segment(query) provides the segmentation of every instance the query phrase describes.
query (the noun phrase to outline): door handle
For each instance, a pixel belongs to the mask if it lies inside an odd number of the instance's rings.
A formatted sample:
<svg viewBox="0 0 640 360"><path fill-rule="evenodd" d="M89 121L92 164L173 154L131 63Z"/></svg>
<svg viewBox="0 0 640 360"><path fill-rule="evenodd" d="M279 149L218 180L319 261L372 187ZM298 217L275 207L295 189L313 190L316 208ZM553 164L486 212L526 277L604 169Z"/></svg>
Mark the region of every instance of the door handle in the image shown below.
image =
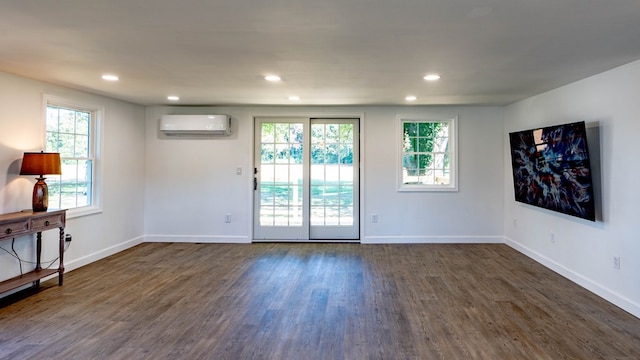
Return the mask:
<svg viewBox="0 0 640 360"><path fill-rule="evenodd" d="M257 179L255 176L253 180L253 186L255 192L257 189Z"/></svg>

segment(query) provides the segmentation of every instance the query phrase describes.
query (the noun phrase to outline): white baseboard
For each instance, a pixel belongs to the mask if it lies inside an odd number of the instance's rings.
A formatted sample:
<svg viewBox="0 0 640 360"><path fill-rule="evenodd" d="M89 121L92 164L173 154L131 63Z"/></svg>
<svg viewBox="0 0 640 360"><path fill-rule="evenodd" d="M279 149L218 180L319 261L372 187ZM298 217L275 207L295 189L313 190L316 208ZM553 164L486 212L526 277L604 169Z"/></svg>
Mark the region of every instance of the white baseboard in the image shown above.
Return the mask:
<svg viewBox="0 0 640 360"><path fill-rule="evenodd" d="M516 242L509 238L505 237L505 243L509 246L529 257L555 272L581 286L635 316L640 318L640 305L608 288L585 277L535 251Z"/></svg>
<svg viewBox="0 0 640 360"><path fill-rule="evenodd" d="M432 243L436 244L453 243L477 244L486 243L497 243L501 244L504 243L504 236L365 236L360 243L365 244L425 244Z"/></svg>
<svg viewBox="0 0 640 360"><path fill-rule="evenodd" d="M98 251L87 255L77 259L74 259L69 261L65 260L64 264L66 272L76 269L94 262L130 248L140 244L143 242L143 238L144 237L140 236Z"/></svg>
<svg viewBox="0 0 640 360"><path fill-rule="evenodd" d="M189 243L251 243L249 236L222 236L200 235L144 235L144 242L166 242Z"/></svg>

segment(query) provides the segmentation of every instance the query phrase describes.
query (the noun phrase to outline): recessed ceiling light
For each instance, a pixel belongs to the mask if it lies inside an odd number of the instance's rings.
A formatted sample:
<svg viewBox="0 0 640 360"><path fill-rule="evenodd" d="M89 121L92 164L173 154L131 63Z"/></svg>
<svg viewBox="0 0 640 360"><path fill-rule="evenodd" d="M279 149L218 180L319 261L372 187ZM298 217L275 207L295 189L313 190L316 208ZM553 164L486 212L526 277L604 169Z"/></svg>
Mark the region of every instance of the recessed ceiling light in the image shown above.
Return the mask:
<svg viewBox="0 0 640 360"><path fill-rule="evenodd" d="M108 81L118 81L119 79L120 78L116 75L110 74L104 74L103 76L102 74L102 79Z"/></svg>
<svg viewBox="0 0 640 360"><path fill-rule="evenodd" d="M440 75L436 74L428 74L422 79L429 81L435 81L440 79L441 78Z"/></svg>
<svg viewBox="0 0 640 360"><path fill-rule="evenodd" d="M174 101L178 101L180 98L177 96L167 96L167 100Z"/></svg>
<svg viewBox="0 0 640 360"><path fill-rule="evenodd" d="M292 101L299 101L300 99L300 97L299 96L291 95L293 96L289 96L289 100Z"/></svg>
<svg viewBox="0 0 640 360"><path fill-rule="evenodd" d="M265 80L273 82L277 82L281 80L281 77L277 75L267 75L266 77L265 75Z"/></svg>
<svg viewBox="0 0 640 360"><path fill-rule="evenodd" d="M416 96L410 95L411 96L406 96L405 99L407 101L414 101L418 98Z"/></svg>

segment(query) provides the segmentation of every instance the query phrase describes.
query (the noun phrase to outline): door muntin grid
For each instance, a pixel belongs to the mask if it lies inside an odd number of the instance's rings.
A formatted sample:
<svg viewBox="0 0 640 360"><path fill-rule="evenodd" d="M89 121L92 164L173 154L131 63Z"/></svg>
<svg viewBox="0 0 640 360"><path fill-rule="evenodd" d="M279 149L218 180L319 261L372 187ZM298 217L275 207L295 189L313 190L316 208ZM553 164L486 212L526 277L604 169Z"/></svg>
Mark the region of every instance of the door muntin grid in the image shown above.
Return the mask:
<svg viewBox="0 0 640 360"><path fill-rule="evenodd" d="M310 226L354 226L354 171L353 164L355 125L348 123L311 123L311 157L310 175L311 179L310 200Z"/></svg>
<svg viewBox="0 0 640 360"><path fill-rule="evenodd" d="M260 181L260 198L259 221L260 226L303 226L303 198L304 194L303 181L303 123L262 122L261 126Z"/></svg>

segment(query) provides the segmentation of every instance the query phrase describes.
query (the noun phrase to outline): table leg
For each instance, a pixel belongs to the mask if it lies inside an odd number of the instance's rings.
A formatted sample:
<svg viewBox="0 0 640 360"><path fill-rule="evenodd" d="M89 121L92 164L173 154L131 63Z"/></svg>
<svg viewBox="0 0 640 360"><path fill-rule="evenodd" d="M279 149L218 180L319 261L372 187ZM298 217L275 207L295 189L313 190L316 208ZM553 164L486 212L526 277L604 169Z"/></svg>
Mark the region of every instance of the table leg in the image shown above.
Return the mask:
<svg viewBox="0 0 640 360"><path fill-rule="evenodd" d="M39 272L42 268L41 267L41 263L42 241L42 233L37 231L36 236L36 265L35 270ZM37 280L33 282L34 287L39 287L40 283L40 280Z"/></svg>
<svg viewBox="0 0 640 360"><path fill-rule="evenodd" d="M60 226L59 249L59 286L62 286L63 284L64 264L63 266L64 252L65 243L64 238L64 228Z"/></svg>

